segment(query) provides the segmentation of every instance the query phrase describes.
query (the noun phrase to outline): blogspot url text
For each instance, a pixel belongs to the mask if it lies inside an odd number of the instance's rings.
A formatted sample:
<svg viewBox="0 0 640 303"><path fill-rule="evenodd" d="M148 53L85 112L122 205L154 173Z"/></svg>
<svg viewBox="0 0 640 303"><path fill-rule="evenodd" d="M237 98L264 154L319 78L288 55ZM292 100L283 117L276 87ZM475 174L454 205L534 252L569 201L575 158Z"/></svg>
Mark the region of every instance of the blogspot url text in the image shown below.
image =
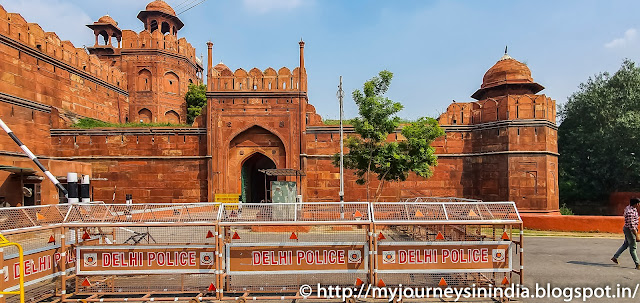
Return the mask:
<svg viewBox="0 0 640 303"><path fill-rule="evenodd" d="M345 299L385 298L389 301L407 299L436 298L458 301L463 299L480 298L538 299L555 299L567 302L584 302L593 298L614 300L618 299L635 298L640 284L636 284L635 287L628 287L618 284L614 286L592 287L554 287L548 283L544 284L536 283L534 287L528 287L517 284L513 284L501 287L472 285L468 287L405 287L401 285L394 287L380 287L364 284L358 287L325 286L318 284L314 286L308 285L302 285L299 290L301 296L305 298L340 299L344 301Z"/></svg>

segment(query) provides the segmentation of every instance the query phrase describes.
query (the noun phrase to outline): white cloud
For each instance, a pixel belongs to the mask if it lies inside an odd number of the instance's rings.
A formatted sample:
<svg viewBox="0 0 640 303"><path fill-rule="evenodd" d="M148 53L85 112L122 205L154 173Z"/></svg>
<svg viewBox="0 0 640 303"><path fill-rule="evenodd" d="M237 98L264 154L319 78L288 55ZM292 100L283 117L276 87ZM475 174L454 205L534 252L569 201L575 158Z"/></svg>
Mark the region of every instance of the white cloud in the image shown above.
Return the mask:
<svg viewBox="0 0 640 303"><path fill-rule="evenodd" d="M637 31L635 28L631 28L627 30L626 30L623 37L619 38L617 38L609 42L604 45L606 48L621 48L633 43L636 42L637 38Z"/></svg>
<svg viewBox="0 0 640 303"><path fill-rule="evenodd" d="M243 4L248 10L263 14L275 10L291 10L299 7L303 5L303 0L243 0Z"/></svg>
<svg viewBox="0 0 640 303"><path fill-rule="evenodd" d="M69 3L56 0L0 0L0 3L8 13L19 13L27 22L39 24L45 32L55 32L61 40L70 40L77 47L82 47L83 44L89 44L93 39L92 33L85 25L94 22L87 13L77 6Z"/></svg>

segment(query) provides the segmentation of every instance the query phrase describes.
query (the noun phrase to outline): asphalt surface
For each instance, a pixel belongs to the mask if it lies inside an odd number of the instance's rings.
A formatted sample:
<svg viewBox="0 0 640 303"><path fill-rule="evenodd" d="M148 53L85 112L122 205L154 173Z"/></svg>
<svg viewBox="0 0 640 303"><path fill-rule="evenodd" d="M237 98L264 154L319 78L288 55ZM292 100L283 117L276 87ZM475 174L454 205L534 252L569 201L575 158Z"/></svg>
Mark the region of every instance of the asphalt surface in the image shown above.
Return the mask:
<svg viewBox="0 0 640 303"><path fill-rule="evenodd" d="M623 239L589 238L541 237L525 237L525 285L529 287L535 287L535 283L545 284L550 283L552 287L603 287L608 286L612 287L611 294L616 294L616 288L619 283L623 287L630 287L632 293L640 281L640 270L636 270L628 250L619 257L620 266L613 264L610 259L622 243ZM635 299L609 298L591 298L586 302L638 302L640 298L640 288ZM540 299L532 300L520 300L526 302L566 302L562 299ZM569 302L583 302L581 298Z"/></svg>

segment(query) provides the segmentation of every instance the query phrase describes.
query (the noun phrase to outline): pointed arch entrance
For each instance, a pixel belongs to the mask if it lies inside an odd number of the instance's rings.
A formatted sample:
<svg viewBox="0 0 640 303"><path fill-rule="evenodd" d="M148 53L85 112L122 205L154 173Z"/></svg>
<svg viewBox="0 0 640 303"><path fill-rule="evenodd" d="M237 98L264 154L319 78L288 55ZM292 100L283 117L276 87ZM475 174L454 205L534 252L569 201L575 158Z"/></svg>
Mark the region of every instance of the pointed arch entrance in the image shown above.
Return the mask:
<svg viewBox="0 0 640 303"><path fill-rule="evenodd" d="M276 181L277 177L266 176L264 173L259 172L260 169L271 169L276 168L276 164L271 159L260 153L254 153L243 162L241 170L241 196L243 202L264 202L269 200L269 187L271 181Z"/></svg>
<svg viewBox="0 0 640 303"><path fill-rule="evenodd" d="M270 200L269 192L270 182L278 180L277 177L267 177L257 170L262 169L285 168L287 159L285 145L279 136L263 127L254 125L235 135L229 142L228 159L224 181L227 193L239 193L243 202L258 202ZM265 180L268 184L265 190Z"/></svg>

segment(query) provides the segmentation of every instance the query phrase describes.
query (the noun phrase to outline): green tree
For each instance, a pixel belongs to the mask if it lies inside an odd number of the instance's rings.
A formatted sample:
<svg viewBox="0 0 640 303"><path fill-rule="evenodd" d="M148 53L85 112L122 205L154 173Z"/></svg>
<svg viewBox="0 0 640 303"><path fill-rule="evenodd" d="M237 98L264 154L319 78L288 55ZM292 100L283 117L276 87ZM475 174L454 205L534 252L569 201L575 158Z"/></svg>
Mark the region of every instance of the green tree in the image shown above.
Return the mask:
<svg viewBox="0 0 640 303"><path fill-rule="evenodd" d="M387 142L388 136L398 128L402 120L395 115L404 108L400 103L392 101L384 96L388 89L393 76L391 72L384 70L364 84L362 91L356 90L351 94L359 109L359 116L351 120L356 136L351 136L346 139L345 145L349 151L344 158L344 168L355 170L358 184L366 184L367 200L371 201L370 188L370 174L376 174L380 184L376 192L376 200L378 199L386 182L403 181L407 179L409 172L413 172L422 177L430 177L433 173L432 168L437 165L437 159L434 148L429 145L444 133L434 118L421 118L412 123L404 125L401 132L406 140L391 142ZM334 155L334 165L339 166L339 153Z"/></svg>
<svg viewBox="0 0 640 303"><path fill-rule="evenodd" d="M630 61L626 60L615 74L601 73L590 78L579 86L579 90L570 97L565 105L560 108L559 115L562 122L559 127L558 133L560 184L560 197L562 201L571 204L581 200L604 201L612 191L640 191L640 68Z"/></svg>
<svg viewBox="0 0 640 303"><path fill-rule="evenodd" d="M187 105L187 123L192 124L197 116L201 114L202 110L206 105L206 86L203 84L190 84L188 88L188 92L186 93L185 98Z"/></svg>

